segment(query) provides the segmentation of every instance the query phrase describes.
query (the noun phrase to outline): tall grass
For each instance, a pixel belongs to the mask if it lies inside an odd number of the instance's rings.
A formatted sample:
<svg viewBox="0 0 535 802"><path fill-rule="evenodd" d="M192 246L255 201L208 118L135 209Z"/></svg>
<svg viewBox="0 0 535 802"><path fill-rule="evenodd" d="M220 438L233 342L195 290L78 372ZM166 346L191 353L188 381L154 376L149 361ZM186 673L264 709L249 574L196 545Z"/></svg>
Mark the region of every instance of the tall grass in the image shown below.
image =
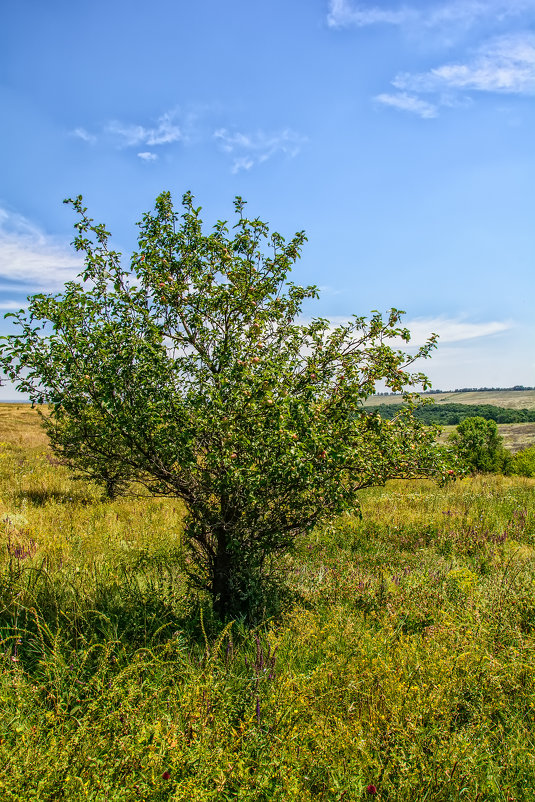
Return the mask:
<svg viewBox="0 0 535 802"><path fill-rule="evenodd" d="M358 800L373 796L385 800L532 800L535 783L535 528L534 479L491 477L467 479L442 489L427 482L397 482L362 494L363 517L348 515L303 539L278 567L291 593L281 611L252 629L237 621L223 629L212 620L207 599L189 593L184 582L181 546L182 508L175 501L144 498L103 502L96 487L71 479L40 445L14 433L0 448L0 664L0 796L1 800Z"/></svg>

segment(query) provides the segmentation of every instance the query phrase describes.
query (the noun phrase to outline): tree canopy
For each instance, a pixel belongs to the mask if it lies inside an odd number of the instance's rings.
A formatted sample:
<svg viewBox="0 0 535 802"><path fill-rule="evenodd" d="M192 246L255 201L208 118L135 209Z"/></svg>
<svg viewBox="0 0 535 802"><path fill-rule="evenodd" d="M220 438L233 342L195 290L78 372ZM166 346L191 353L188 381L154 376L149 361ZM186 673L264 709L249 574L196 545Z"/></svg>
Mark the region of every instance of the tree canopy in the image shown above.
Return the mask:
<svg viewBox="0 0 535 802"><path fill-rule="evenodd" d="M423 426L411 413L416 402L407 397L407 405L393 420L385 420L362 406L379 381L396 393L428 384L425 375L410 370L414 360L430 355L436 336L411 355L391 344L411 339L398 310L365 318L356 316L333 328L325 318L301 319L302 302L318 295L316 286L300 287L287 280L292 265L299 256L306 236L300 231L288 242L259 219L247 219L243 200L235 199L236 220L232 229L221 220L206 234L192 194L184 194L181 212L174 209L170 193L162 193L140 224L139 246L126 267L109 244L109 232L90 218L80 196L69 202L77 213L75 248L85 254L85 266L77 281L67 283L62 293L33 295L28 308L14 315L15 332L3 338L0 361L5 373L36 404L48 404L46 424L54 450L77 470L104 484L113 495L141 484L152 494L182 498L187 510L183 540L190 552L186 564L191 582L211 593L216 612L223 618L249 611L271 558L289 549L297 536L346 509L358 508L358 490L393 478L441 475L445 470L433 430Z"/></svg>
<svg viewBox="0 0 535 802"><path fill-rule="evenodd" d="M508 467L509 457L503 445L503 439L499 433L495 420L487 420L480 416L466 418L456 427L456 431L450 435L450 440L454 445L461 461L469 471L478 472L501 472Z"/></svg>

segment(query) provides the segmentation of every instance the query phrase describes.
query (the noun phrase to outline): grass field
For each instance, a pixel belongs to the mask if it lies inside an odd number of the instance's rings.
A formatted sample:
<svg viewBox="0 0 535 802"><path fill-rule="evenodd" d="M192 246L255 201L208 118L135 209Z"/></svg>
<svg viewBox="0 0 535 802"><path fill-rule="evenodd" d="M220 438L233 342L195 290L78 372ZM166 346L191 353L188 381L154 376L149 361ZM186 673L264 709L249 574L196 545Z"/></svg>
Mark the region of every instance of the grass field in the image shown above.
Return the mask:
<svg viewBox="0 0 535 802"><path fill-rule="evenodd" d="M422 394L423 396L432 398L437 404L446 403L454 403L474 405L487 404L500 407L515 409L535 409L535 390L509 391L484 391L460 393L452 393ZM388 395L390 396L371 396L366 402L367 406L382 404L400 403L403 399L399 396Z"/></svg>
<svg viewBox="0 0 535 802"><path fill-rule="evenodd" d="M289 591L280 600L279 610L248 631L239 621L222 628L212 620L207 600L186 591L181 565L181 504L168 500L134 498L103 502L96 488L70 478L46 450L34 414L27 406L0 407L0 642L0 800L18 800L200 800L300 800L452 800L527 802L535 797L535 480L489 476L467 479L441 488L429 482L397 482L362 493L362 516L347 515L302 539L278 567Z"/></svg>

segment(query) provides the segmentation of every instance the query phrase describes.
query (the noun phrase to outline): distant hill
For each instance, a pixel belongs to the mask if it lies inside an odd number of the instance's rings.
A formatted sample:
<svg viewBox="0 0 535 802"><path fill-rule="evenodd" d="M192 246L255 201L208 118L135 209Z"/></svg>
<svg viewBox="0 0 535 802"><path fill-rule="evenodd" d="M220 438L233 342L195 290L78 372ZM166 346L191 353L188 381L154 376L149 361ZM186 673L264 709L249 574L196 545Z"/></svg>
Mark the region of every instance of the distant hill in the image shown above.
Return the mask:
<svg viewBox="0 0 535 802"><path fill-rule="evenodd" d="M432 398L437 405L447 404L491 405L511 409L535 409L535 389L524 389L520 390L510 389L490 389L488 390L464 390L435 393L421 393L422 397ZM376 395L366 399L365 406L378 406L384 404L399 404L402 400L401 395Z"/></svg>
<svg viewBox="0 0 535 802"><path fill-rule="evenodd" d="M498 423L535 423L535 409L518 409L499 407L488 404L470 405L472 404L447 403L443 402L439 404L424 404L415 409L414 416L425 424L458 425L466 418L479 416L487 420L492 420ZM371 413L376 412L384 418L390 419L399 414L404 408L403 403L397 404L383 404L365 407Z"/></svg>

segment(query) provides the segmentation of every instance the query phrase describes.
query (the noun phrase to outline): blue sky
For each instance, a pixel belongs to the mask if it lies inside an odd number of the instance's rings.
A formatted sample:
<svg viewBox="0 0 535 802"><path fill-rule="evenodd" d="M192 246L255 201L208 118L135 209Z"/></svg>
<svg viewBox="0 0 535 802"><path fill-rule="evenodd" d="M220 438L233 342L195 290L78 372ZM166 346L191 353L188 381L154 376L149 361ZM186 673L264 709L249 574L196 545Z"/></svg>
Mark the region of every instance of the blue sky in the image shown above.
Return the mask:
<svg viewBox="0 0 535 802"><path fill-rule="evenodd" d="M393 306L404 310L416 343L433 330L441 335L439 350L423 367L437 387L534 385L535 188L535 0L414 0L371 3L348 0L172 0L97 0L84 4L61 0L19 0L4 5L0 41L0 313L22 306L29 293L58 290L81 266L71 246L73 215L61 200L82 193L92 216L113 231L115 247L127 253L136 246L136 223L162 190L170 189L178 203L186 189L194 192L207 224L232 216L232 198L239 194L248 201L248 211L287 236L305 228L309 240L291 278L321 286L321 299L304 311L337 320ZM0 397L14 397L13 388L5 386Z"/></svg>

